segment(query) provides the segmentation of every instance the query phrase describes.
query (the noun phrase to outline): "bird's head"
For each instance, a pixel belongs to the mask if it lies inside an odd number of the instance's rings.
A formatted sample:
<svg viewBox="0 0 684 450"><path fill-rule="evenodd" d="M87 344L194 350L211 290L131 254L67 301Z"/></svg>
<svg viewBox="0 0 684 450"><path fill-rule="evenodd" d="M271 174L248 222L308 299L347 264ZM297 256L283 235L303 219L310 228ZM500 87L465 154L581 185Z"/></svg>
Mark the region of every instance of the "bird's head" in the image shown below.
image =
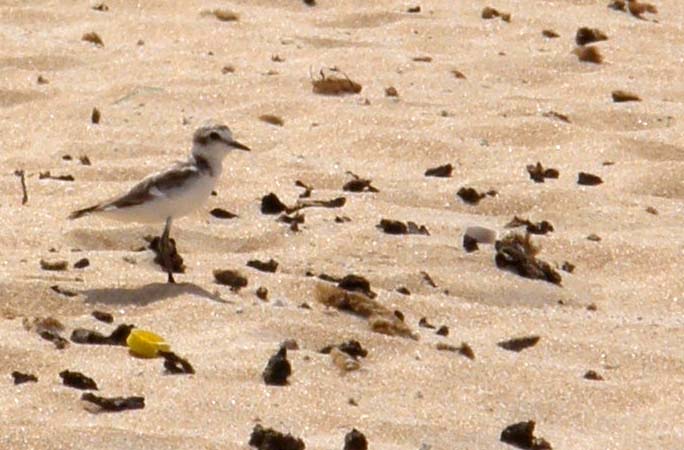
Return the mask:
<svg viewBox="0 0 684 450"><path fill-rule="evenodd" d="M199 156L211 161L220 161L231 151L235 149L246 151L250 151L249 147L242 144L234 139L230 130L225 124L212 123L201 127L196 130L193 135L193 143L192 152L194 156Z"/></svg>

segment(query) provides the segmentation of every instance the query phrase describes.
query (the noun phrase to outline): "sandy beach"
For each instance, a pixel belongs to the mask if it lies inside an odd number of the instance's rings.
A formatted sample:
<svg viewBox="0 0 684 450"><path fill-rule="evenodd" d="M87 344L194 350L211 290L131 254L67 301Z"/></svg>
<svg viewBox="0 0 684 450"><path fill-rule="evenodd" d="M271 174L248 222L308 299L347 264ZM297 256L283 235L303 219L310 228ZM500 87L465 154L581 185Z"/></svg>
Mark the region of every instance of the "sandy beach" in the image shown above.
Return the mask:
<svg viewBox="0 0 684 450"><path fill-rule="evenodd" d="M536 434L556 449L684 449L684 100L684 10L676 0L657 0L657 13L633 14L608 7L609 0L478 1L316 1L312 7L299 0L145 1L76 2L0 0L0 352L4 383L0 393L0 449L246 449L256 423L301 438L310 450L343 449L346 434L355 428L366 436L369 449L399 450L512 449L499 438L508 425L533 419ZM228 155L217 191L196 213L176 221L172 233L187 268L171 286L144 237L160 235L163 225L126 224L95 217L67 221L68 213L125 191L141 178L189 155L192 132L207 119L222 120L252 152ZM107 334L123 323L163 335L173 351L193 364L196 374L168 374L161 359L134 358L125 346L69 344L61 350L38 334L33 320L50 317L62 323L65 340L79 327ZM547 220L554 231L530 236L543 259L563 278L559 285L497 268L494 245L481 244L475 252L465 251L462 238L469 225L493 229L500 239L525 227L505 228L515 215L534 224ZM371 320L322 304L319 287L334 288L319 275L340 278L353 273L367 279L388 321L402 321L417 339L375 332ZM63 385L59 372L79 371L96 381L100 397L144 396L145 409L99 413L80 399L83 392ZM286 204L345 197L342 208L307 207L299 231L260 210L262 198L271 192ZM293 371L286 386L265 385L261 375L268 360L288 338L299 346L287 353ZM359 358L359 369L345 372L321 348L357 339L369 354ZM607 39L591 43L602 55L602 63L581 62L573 52L579 27L600 29ZM363 87L359 94L321 95L311 91L323 68L325 76L346 76ZM249 282L237 292L214 281L214 269L238 270ZM377 226L384 219L413 222L428 233L388 234ZM500 341L538 335L536 344L517 352L501 348ZM526 167L538 163L559 175L535 183ZM377 192L342 190L354 175L370 181ZM249 260L277 261L273 274L248 267ZM424 176L429 168L452 164L451 177ZM485 196L473 205L456 193L468 187ZM35 375L38 381L14 385L12 371ZM600 177L600 185L578 185L580 171ZM115 322L105 324L90 316L93 310L111 312ZM614 90L636 95L639 101L615 102ZM238 215L220 220L209 213L217 207ZM481 18L485 6L511 18ZM45 270L45 264L66 261L66 270ZM283 120L281 126L258 119L267 113ZM218 20L216 10L235 13L235 20ZM23 205L19 170L24 172L27 198ZM97 32L102 46L81 38ZM297 181L313 188L305 200ZM259 287L269 290L266 300L256 296ZM101 113L99 123L92 123L93 107ZM474 359L463 354L463 342L473 351Z"/></svg>

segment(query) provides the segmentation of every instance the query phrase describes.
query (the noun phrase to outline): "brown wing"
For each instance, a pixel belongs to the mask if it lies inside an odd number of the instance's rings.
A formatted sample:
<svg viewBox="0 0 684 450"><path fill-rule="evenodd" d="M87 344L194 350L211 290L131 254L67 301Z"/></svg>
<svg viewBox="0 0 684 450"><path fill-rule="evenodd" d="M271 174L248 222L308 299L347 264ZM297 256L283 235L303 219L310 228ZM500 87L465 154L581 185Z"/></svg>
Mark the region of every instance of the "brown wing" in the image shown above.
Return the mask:
<svg viewBox="0 0 684 450"><path fill-rule="evenodd" d="M112 208L118 209L140 205L159 196L155 191L163 193L172 189L180 186L192 178L199 176L198 169L186 161L185 163L178 163L169 170L148 176L137 184L126 193L109 200L90 207L75 211L69 215L69 219L75 219L93 212L101 211Z"/></svg>

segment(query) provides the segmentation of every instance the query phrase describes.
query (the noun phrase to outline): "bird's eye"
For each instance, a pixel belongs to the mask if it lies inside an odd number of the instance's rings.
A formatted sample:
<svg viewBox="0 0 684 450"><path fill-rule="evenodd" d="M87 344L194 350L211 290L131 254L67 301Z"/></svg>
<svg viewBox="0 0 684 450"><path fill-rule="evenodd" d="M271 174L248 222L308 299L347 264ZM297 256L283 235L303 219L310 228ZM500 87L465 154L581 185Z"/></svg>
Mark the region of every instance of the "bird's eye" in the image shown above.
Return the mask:
<svg viewBox="0 0 684 450"><path fill-rule="evenodd" d="M215 132L211 132L209 135L209 138L213 140L219 140L220 138L220 137L219 133Z"/></svg>

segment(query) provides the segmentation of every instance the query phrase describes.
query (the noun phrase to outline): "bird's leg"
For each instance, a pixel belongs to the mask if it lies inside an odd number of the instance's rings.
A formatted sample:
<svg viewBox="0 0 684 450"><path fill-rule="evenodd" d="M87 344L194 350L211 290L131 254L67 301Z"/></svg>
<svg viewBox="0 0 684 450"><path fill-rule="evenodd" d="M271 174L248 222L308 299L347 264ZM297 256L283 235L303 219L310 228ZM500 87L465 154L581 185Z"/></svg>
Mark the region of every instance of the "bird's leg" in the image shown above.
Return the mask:
<svg viewBox="0 0 684 450"><path fill-rule="evenodd" d="M168 276L167 283L175 283L173 276L173 264L170 251L170 245L169 238L170 230L172 222L172 218L168 217L166 220L165 227L160 240L160 250L162 262L167 272Z"/></svg>

